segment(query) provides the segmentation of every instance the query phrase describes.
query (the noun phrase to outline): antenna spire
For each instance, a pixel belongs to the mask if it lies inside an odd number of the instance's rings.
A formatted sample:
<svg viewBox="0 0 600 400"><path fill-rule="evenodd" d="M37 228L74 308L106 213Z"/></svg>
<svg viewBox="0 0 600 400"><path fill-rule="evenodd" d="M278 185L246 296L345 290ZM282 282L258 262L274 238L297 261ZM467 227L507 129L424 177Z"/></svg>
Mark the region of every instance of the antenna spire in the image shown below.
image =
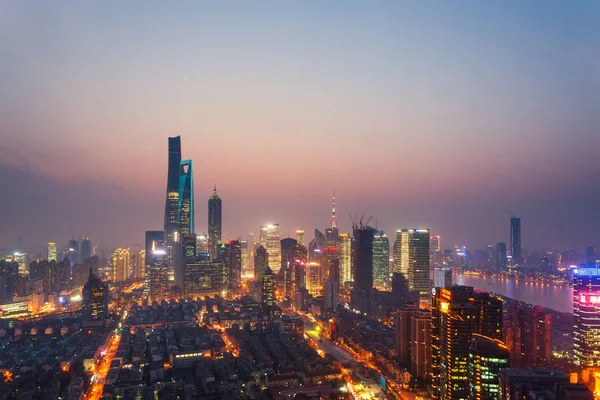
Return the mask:
<svg viewBox="0 0 600 400"><path fill-rule="evenodd" d="M332 228L337 228L337 222L335 212L336 214L335 197L335 191L333 191L332 211L332 217L330 221L330 224Z"/></svg>

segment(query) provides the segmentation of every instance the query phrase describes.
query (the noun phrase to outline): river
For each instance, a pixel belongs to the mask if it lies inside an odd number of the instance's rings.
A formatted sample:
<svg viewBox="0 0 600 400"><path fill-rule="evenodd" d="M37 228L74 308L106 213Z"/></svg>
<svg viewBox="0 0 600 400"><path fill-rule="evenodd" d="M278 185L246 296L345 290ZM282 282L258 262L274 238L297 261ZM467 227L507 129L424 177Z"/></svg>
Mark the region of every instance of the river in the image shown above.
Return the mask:
<svg viewBox="0 0 600 400"><path fill-rule="evenodd" d="M504 278L497 278L490 276L477 276L473 275L453 274L453 284L472 286L478 290L494 293L531 304L548 308L557 311L571 313L573 312L573 291L572 287L564 286L558 286L547 284L527 282L520 280Z"/></svg>

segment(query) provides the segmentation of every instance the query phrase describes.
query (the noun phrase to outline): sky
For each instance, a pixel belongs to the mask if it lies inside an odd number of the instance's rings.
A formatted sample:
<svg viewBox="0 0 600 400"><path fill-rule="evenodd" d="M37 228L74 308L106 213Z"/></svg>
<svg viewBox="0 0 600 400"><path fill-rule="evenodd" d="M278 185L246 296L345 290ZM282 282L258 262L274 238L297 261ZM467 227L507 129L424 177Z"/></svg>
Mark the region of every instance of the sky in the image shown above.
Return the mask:
<svg viewBox="0 0 600 400"><path fill-rule="evenodd" d="M524 248L577 248L600 242L600 2L594 1L419 2L310 0L278 2L256 1L205 2L115 1L89 2L0 1L0 155L0 248L41 247L49 240L64 244L73 236L87 236L106 249L143 243L144 231L163 228L168 136L182 135L183 157L194 160L196 231L206 231L207 201L215 184L223 200L223 230L228 239L257 232L261 224L281 223L283 237L299 228L324 230L329 224L332 192L336 192L340 230L351 230L350 214L364 215L393 237L398 228L427 227L442 237L443 248L461 244L473 247L509 240L509 219L513 215L521 216Z"/></svg>

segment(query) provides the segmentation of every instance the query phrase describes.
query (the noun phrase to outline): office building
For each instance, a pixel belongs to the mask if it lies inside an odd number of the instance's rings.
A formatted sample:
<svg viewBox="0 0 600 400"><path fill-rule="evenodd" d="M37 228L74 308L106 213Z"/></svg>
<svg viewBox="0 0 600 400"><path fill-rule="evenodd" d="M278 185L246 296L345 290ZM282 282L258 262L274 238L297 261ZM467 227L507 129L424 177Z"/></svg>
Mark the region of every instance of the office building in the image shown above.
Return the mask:
<svg viewBox="0 0 600 400"><path fill-rule="evenodd" d="M404 276L408 277L409 263L410 257L409 253L410 247L410 230L406 229L397 230L396 248L397 253L395 255L396 263L396 267L394 272L398 272L403 274Z"/></svg>
<svg viewBox="0 0 600 400"><path fill-rule="evenodd" d="M253 270L252 272L251 267L249 256L248 241L246 240L240 240L241 254L241 273L244 278L253 274Z"/></svg>
<svg viewBox="0 0 600 400"><path fill-rule="evenodd" d="M87 283L83 286L82 293L82 321L84 327L103 326L105 321L108 316L108 310L109 294L108 285L104 284L101 279L96 276L90 269Z"/></svg>
<svg viewBox="0 0 600 400"><path fill-rule="evenodd" d="M580 366L582 370L596 368L600 368L600 317L600 269L598 264L585 264L573 270L573 315L574 319L573 342L574 361L576 365Z"/></svg>
<svg viewBox="0 0 600 400"><path fill-rule="evenodd" d="M81 263L80 256L79 241L74 238L68 241L68 258L70 261L71 265L79 264Z"/></svg>
<svg viewBox="0 0 600 400"><path fill-rule="evenodd" d="M165 236L167 256L169 261L169 268L173 268L174 264L174 243L177 242L177 235L180 228L179 223L179 183L181 163L181 143L180 136L168 137L168 173L166 193L165 208L164 233Z"/></svg>
<svg viewBox="0 0 600 400"><path fill-rule="evenodd" d="M233 240L229 242L228 270L228 281L230 289L236 289L241 286L242 266L242 249L241 244L239 240Z"/></svg>
<svg viewBox="0 0 600 400"><path fill-rule="evenodd" d="M275 295L276 283L276 277L271 269L267 267L264 272L262 279L262 302L263 306L270 307L276 306L276 299Z"/></svg>
<svg viewBox="0 0 600 400"><path fill-rule="evenodd" d="M134 271L134 279L143 279L145 276L146 254L146 250L141 250L137 253L136 260Z"/></svg>
<svg viewBox="0 0 600 400"><path fill-rule="evenodd" d="M129 248L118 248L112 253L111 258L111 263L113 274L112 273L113 282L116 283L126 281L130 279L131 265L131 254Z"/></svg>
<svg viewBox="0 0 600 400"><path fill-rule="evenodd" d="M354 229L354 235L355 245L353 249L353 262L355 266L354 277L354 289L360 291L370 292L373 287L373 243L375 231L373 228L367 226Z"/></svg>
<svg viewBox="0 0 600 400"><path fill-rule="evenodd" d="M57 246L55 242L48 242L47 247L47 253L48 255L47 260L50 261L58 261L57 256Z"/></svg>
<svg viewBox="0 0 600 400"><path fill-rule="evenodd" d="M296 258L297 246L297 240L290 238L285 238L280 241L281 255L281 268L289 268L294 262Z"/></svg>
<svg viewBox="0 0 600 400"><path fill-rule="evenodd" d="M496 246L496 264L497 268L504 269L506 268L508 264L507 247L506 243L502 242L498 242Z"/></svg>
<svg viewBox="0 0 600 400"><path fill-rule="evenodd" d="M149 293L150 299L159 301L163 299L169 299L168 264L167 244L165 240L153 240L150 244L150 251L146 253L146 274L145 279L146 289ZM146 238L148 239L150 235L147 234L153 232L147 232Z"/></svg>
<svg viewBox="0 0 600 400"><path fill-rule="evenodd" d="M175 252L176 259L174 265L173 284L179 288L183 288L184 282L184 272L187 264L195 263L197 255L196 245L197 247L197 236L193 233L185 233L183 234L178 234L177 248Z"/></svg>
<svg viewBox="0 0 600 400"><path fill-rule="evenodd" d="M413 377L421 380L425 380L429 378L431 374L431 364L432 360L431 353L431 311L421 310L413 315L411 320L410 347L410 372Z"/></svg>
<svg viewBox="0 0 600 400"><path fill-rule="evenodd" d="M92 255L93 249L92 243L90 239L86 237L87 238L82 238L80 242L80 261L81 263L85 263Z"/></svg>
<svg viewBox="0 0 600 400"><path fill-rule="evenodd" d="M428 296L431 288L430 271L430 251L429 246L430 244L429 229L402 229L397 231L398 252L396 256L396 272L401 272L407 277L409 285L409 289L419 291L421 296Z"/></svg>
<svg viewBox="0 0 600 400"><path fill-rule="evenodd" d="M184 160L180 162L178 194L178 217L179 223L178 234L180 237L186 234L192 234L195 232L194 215L194 201L193 178L192 160Z"/></svg>
<svg viewBox="0 0 600 400"><path fill-rule="evenodd" d="M374 285L378 287L382 287L384 283L389 280L389 240L384 231L377 231L374 233L373 244L373 277Z"/></svg>
<svg viewBox="0 0 600 400"><path fill-rule="evenodd" d="M478 334L473 334L469 348L469 377L470 399L491 400L497 400L500 395L500 370L509 367L510 354L507 348L502 341Z"/></svg>
<svg viewBox="0 0 600 400"><path fill-rule="evenodd" d="M301 245L305 245L304 239L304 235L305 233L303 229L298 229L296 232L296 239L298 244Z"/></svg>
<svg viewBox="0 0 600 400"><path fill-rule="evenodd" d="M514 301L503 305L503 340L510 352L511 366L515 368L543 368L549 365L552 357L552 314L544 312L542 307L538 307L519 302Z"/></svg>
<svg viewBox="0 0 600 400"><path fill-rule="evenodd" d="M208 234L203 232L201 233L196 233L196 251L197 255L204 254L208 254Z"/></svg>
<svg viewBox="0 0 600 400"><path fill-rule="evenodd" d="M392 294L397 304L407 302L409 298L408 282L406 278L403 274L398 272L394 272L392 276Z"/></svg>
<svg viewBox="0 0 600 400"><path fill-rule="evenodd" d="M514 263L519 264L522 262L521 233L521 221L519 217L513 216L510 221L510 247L512 259Z"/></svg>
<svg viewBox="0 0 600 400"><path fill-rule="evenodd" d="M412 323L412 318L419 310L417 306L413 304L408 304L401 307L396 310L395 333L395 347L397 358L400 364L409 370L411 363L411 345Z"/></svg>
<svg viewBox="0 0 600 400"><path fill-rule="evenodd" d="M212 195L208 201L208 252L212 260L216 258L217 245L222 241L222 201L218 194L215 185Z"/></svg>
<svg viewBox="0 0 600 400"><path fill-rule="evenodd" d="M316 262L309 262L305 267L305 278L306 288L308 291L308 293L314 297L318 297L322 294L322 290L320 264Z"/></svg>
<svg viewBox="0 0 600 400"><path fill-rule="evenodd" d="M254 259L254 280L258 282L262 282L262 279L264 272L268 266L268 254L264 246L261 245L256 249Z"/></svg>
<svg viewBox="0 0 600 400"><path fill-rule="evenodd" d="M434 287L439 288L450 288L452 285L452 269L447 267L441 268L434 268Z"/></svg>
<svg viewBox="0 0 600 400"><path fill-rule="evenodd" d="M278 273L281 267L281 258L280 235L280 229L279 224L272 224L260 227L260 244L265 247L268 254L268 264L274 274Z"/></svg>
<svg viewBox="0 0 600 400"><path fill-rule="evenodd" d="M352 259L352 239L349 234L345 233L339 234L339 246L340 250L339 254L340 258L340 279L343 286L347 282L353 282Z"/></svg>
<svg viewBox="0 0 600 400"><path fill-rule="evenodd" d="M474 291L473 287L461 286L454 286L450 288L432 288L432 379L433 397L437 399L446 400L467 399L470 393L469 378L469 349L473 334L477 333L498 340L502 340L502 301L487 293Z"/></svg>

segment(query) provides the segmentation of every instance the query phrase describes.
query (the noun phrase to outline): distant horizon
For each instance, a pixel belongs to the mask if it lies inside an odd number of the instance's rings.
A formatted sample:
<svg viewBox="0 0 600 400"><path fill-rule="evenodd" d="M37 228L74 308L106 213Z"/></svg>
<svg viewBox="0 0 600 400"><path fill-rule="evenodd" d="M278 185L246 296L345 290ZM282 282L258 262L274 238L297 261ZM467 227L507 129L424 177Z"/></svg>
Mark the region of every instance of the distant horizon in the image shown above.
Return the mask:
<svg viewBox="0 0 600 400"><path fill-rule="evenodd" d="M0 200L0 244L12 249L20 236L28 247L49 241L66 242L72 236L87 236L107 249L143 243L145 230L162 229L167 172L167 137L182 135L182 158L194 160L196 231L206 231L208 199L215 184L223 201L223 233L231 238L258 231L260 224L279 222L283 235L302 227L310 239L313 228L326 229L330 216L331 193L335 189L341 233L351 231L348 213L371 216L393 241L395 229L424 227L441 236L444 249L461 243L473 249L509 240L510 216L521 216L523 248L580 249L600 243L600 169L595 161L600 143L600 59L598 55L600 3L588 0L574 4L559 1L473 4L336 1L273 4L259 0L255 2L124 5L116 1L51 5L40 1L0 3L0 48L7 62L0 64L0 103L0 184L5 190Z"/></svg>

